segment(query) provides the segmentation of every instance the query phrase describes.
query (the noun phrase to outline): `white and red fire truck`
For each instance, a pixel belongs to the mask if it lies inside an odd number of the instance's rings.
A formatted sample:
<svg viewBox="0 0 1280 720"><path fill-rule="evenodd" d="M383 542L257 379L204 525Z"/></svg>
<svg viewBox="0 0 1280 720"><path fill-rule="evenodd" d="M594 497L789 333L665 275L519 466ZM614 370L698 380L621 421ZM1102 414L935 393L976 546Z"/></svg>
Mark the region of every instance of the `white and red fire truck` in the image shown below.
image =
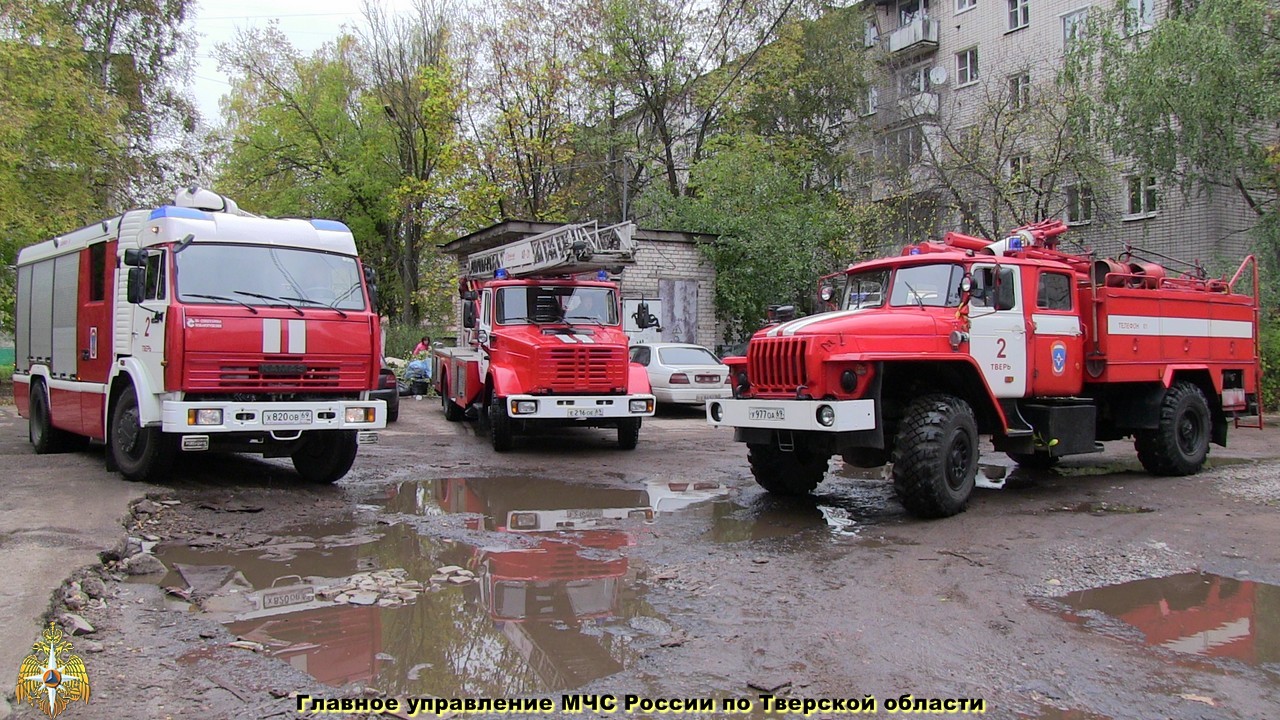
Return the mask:
<svg viewBox="0 0 1280 720"><path fill-rule="evenodd" d="M20 414L29 419L29 438L38 454L89 441L107 444L107 465L132 480L162 479L179 451L227 450L290 458L304 480L327 483L340 479L351 467L360 443L374 442L385 423L385 402L366 399L379 374L379 322L351 232L343 223L327 220L269 219L242 213L231 200L201 188L179 190L174 205L132 211L21 250L17 265L15 400Z"/></svg>
<svg viewBox="0 0 1280 720"><path fill-rule="evenodd" d="M765 327L750 340L746 356L726 359L734 376L734 398L708 404L709 423L734 428L735 440L747 443L749 464L757 482L772 493L805 494L821 482L833 454L858 467L875 467L891 461L894 486L907 509L918 516L943 517L963 511L976 483L979 434L989 434L995 447L1023 465L1047 467L1063 456L1101 451L1099 441L1133 437L1141 465L1156 475L1185 475L1200 471L1212 443L1225 446L1229 424L1256 413L1260 380L1257 261L1247 257L1231 279L1210 279L1197 266L1176 275L1130 254L1121 262L1065 253L1056 246L1067 226L1056 220L1019 228L999 243L951 232L941 241L908 246L899 256L868 261L822 279L819 293L830 311Z"/></svg>
<svg viewBox="0 0 1280 720"><path fill-rule="evenodd" d="M616 428L619 447L632 450L638 441L642 418L654 415L655 403L644 368L629 362L628 338L623 329L619 286L609 276L635 260L634 224L630 222L601 228L593 222L567 225L466 257L460 291L463 301L464 341L456 348L437 348L433 355L433 382L440 395L446 419L460 421L469 412L487 424L493 448L501 453L512 448L514 435L532 426L561 424ZM646 307L638 316L650 317Z"/></svg>

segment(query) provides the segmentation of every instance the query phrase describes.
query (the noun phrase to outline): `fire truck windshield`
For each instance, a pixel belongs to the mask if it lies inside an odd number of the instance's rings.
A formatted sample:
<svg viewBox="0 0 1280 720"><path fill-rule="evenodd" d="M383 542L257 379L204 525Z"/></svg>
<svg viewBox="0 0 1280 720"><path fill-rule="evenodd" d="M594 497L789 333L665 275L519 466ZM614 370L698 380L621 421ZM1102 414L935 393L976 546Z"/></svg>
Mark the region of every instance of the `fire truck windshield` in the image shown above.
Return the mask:
<svg viewBox="0 0 1280 720"><path fill-rule="evenodd" d="M545 286L517 286L500 288L497 293L496 312L496 323L504 325L559 323L583 323L603 325L618 325L617 305L614 292L611 288L595 286L573 286L549 285Z"/></svg>
<svg viewBox="0 0 1280 720"><path fill-rule="evenodd" d="M964 272L963 266L948 263L944 264L918 265L899 268L894 276L890 298L890 305L897 307L905 306L934 307L958 307L960 303L960 287Z"/></svg>
<svg viewBox="0 0 1280 720"><path fill-rule="evenodd" d="M176 286L179 300L184 302L223 303L217 297L235 297L227 304L245 304L261 306L289 306L293 301L305 306L324 306L342 310L364 310L365 302L359 269L353 257L300 249L252 245L210 244L195 243L174 254Z"/></svg>

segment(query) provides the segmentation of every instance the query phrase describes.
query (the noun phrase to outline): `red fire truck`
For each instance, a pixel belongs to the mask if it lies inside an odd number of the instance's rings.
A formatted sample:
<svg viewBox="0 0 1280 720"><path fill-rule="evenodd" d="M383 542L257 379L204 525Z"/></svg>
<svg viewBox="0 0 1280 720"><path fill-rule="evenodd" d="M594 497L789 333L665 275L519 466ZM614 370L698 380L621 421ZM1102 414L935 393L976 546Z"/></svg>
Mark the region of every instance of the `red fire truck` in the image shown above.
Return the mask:
<svg viewBox="0 0 1280 720"><path fill-rule="evenodd" d="M627 335L623 332L619 286L608 278L635 259L634 224L626 223L600 228L594 223L571 224L466 257L460 290L463 303L464 342L457 348L437 348L433 355L433 382L440 395L446 419L457 422L470 413L487 423L493 448L501 453L512 448L514 435L530 426L561 424L616 428L619 447L633 450L638 441L642 418L654 415L655 403L644 368L629 363ZM651 316L645 307L636 316L646 323Z"/></svg>
<svg viewBox="0 0 1280 720"><path fill-rule="evenodd" d="M164 477L178 451L228 450L291 458L298 473L307 481L331 483L350 469L360 443L374 442L385 423L385 403L366 399L379 374L379 323L352 235L344 224L329 220L269 219L242 213L231 199L192 187L177 193L174 205L132 211L21 250L17 265L15 400L20 414L29 419L29 437L37 453L49 453L86 440L107 445L107 467L140 482Z"/></svg>
<svg viewBox="0 0 1280 720"><path fill-rule="evenodd" d="M923 517L947 517L964 510L977 478L979 434L989 434L995 447L1023 465L1047 467L1066 455L1100 451L1099 441L1132 437L1142 466L1156 475L1187 475L1203 467L1211 442L1225 446L1230 421L1255 413L1261 372L1258 351L1258 269L1249 256L1230 279L1210 279L1197 266L1175 276L1160 265L1127 257L1121 262L1065 253L1056 246L1066 226L1058 220L1022 227L998 243L956 233L905 248L899 256L859 263L823 279L818 292L830 311L765 327L752 338L745 357L727 359L734 376L734 398L708 404L709 423L734 428L735 440L748 444L748 459L757 482L772 493L803 494L815 489L834 454L857 467L873 467L891 462L895 488L908 511Z"/></svg>

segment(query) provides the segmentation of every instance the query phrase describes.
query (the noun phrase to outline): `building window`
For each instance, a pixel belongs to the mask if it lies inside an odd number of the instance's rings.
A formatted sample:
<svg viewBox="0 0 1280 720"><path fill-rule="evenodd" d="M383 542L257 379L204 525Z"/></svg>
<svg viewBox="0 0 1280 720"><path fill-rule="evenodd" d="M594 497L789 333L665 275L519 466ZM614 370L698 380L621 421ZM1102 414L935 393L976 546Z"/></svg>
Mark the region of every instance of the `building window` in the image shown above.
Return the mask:
<svg viewBox="0 0 1280 720"><path fill-rule="evenodd" d="M1007 0L1008 4L1008 29L1011 31L1026 27L1029 23L1029 0ZM1148 2L1151 0L1138 0Z"/></svg>
<svg viewBox="0 0 1280 720"><path fill-rule="evenodd" d="M1078 183L1065 186L1066 200L1066 222L1071 225L1086 224L1091 222L1093 218L1093 192L1091 186L1087 183Z"/></svg>
<svg viewBox="0 0 1280 720"><path fill-rule="evenodd" d="M1062 16L1062 22L1063 44L1064 50L1070 49L1074 42L1080 39L1085 31L1089 8L1086 7L1075 11L1070 12Z"/></svg>
<svg viewBox="0 0 1280 720"><path fill-rule="evenodd" d="M863 115L871 115L876 113L878 109L878 89L873 86L868 88L864 101Z"/></svg>
<svg viewBox="0 0 1280 720"><path fill-rule="evenodd" d="M918 162L923 158L924 152L923 134L920 126L910 126L890 133L885 136L885 155L886 159L901 166L907 166Z"/></svg>
<svg viewBox="0 0 1280 720"><path fill-rule="evenodd" d="M906 27L916 21L925 19L928 15L928 0L903 0L897 4L899 15L900 27Z"/></svg>
<svg viewBox="0 0 1280 720"><path fill-rule="evenodd" d="M1154 0L1128 0L1126 15L1126 30L1131 34L1145 31L1152 28L1154 20Z"/></svg>
<svg viewBox="0 0 1280 720"><path fill-rule="evenodd" d="M1019 155L1010 157L1007 164L1008 178L1011 183L1019 185L1029 186L1028 174L1030 170L1030 157L1026 155Z"/></svg>
<svg viewBox="0 0 1280 720"><path fill-rule="evenodd" d="M955 13L958 14L972 9L976 7L976 0L955 0Z"/></svg>
<svg viewBox="0 0 1280 720"><path fill-rule="evenodd" d="M978 65L978 49L975 47L956 53L957 81L957 86L963 86L975 83L979 80Z"/></svg>
<svg viewBox="0 0 1280 720"><path fill-rule="evenodd" d="M1008 80L1010 99L1010 104L1013 109L1021 109L1029 107L1031 98L1031 78L1029 73L1025 72L1009 77Z"/></svg>
<svg viewBox="0 0 1280 720"><path fill-rule="evenodd" d="M1133 219L1153 216L1158 208L1158 190L1155 178L1151 176L1132 176L1126 179L1127 197L1127 219Z"/></svg>
<svg viewBox="0 0 1280 720"><path fill-rule="evenodd" d="M864 33L864 47L873 47L878 41L878 28L874 20L867 20L865 24Z"/></svg>
<svg viewBox="0 0 1280 720"><path fill-rule="evenodd" d="M930 91L929 66L922 65L905 70L899 74L899 96L906 97Z"/></svg>

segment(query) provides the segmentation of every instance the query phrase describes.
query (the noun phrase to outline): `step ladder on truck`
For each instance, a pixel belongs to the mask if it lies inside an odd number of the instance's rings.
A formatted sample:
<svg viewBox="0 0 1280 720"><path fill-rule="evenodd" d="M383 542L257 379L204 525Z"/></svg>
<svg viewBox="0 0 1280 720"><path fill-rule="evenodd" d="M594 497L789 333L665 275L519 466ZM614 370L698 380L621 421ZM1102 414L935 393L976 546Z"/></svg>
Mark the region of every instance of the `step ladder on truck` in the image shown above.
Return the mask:
<svg viewBox="0 0 1280 720"><path fill-rule="evenodd" d="M604 227L590 221L563 226L466 257L460 283L465 337L457 348L434 348L432 375L447 420L456 421L472 416L487 426L492 445L500 453L512 448L515 436L535 427L578 426L615 428L619 447L632 450L638 441L642 418L654 415L655 403L644 368L629 363L628 338L623 329L620 288L612 278L635 259L634 223L627 222Z"/></svg>

